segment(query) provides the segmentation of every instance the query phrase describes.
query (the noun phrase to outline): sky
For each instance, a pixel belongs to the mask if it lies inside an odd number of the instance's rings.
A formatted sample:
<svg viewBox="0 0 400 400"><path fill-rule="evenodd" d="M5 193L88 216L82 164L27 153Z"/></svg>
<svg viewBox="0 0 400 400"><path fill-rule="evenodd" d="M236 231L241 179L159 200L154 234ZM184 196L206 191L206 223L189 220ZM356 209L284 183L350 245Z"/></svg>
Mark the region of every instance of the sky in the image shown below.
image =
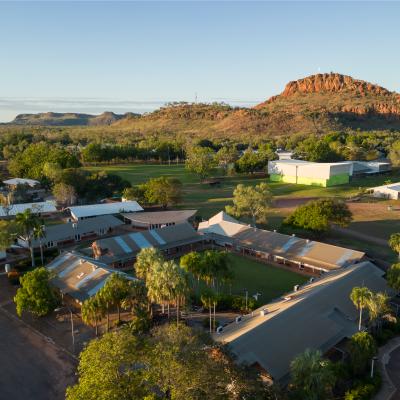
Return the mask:
<svg viewBox="0 0 400 400"><path fill-rule="evenodd" d="M400 2L240 2L181 1L177 2L60 2L0 2L0 122L11 121L18 113L47 112L84 112L96 114L106 111L123 112L148 112L170 101L194 101L197 93L197 100L203 102L222 101L234 105L252 106L282 91L287 82L320 72L338 72L379 84L391 90L400 92L399 74L400 70Z"/></svg>

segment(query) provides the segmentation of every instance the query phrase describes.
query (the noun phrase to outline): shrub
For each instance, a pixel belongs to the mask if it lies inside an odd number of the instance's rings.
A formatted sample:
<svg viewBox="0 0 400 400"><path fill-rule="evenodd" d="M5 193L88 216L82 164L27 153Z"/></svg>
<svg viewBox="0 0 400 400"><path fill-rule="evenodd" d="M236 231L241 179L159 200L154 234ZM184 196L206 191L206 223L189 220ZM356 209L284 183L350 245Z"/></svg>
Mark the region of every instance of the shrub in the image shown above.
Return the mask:
<svg viewBox="0 0 400 400"><path fill-rule="evenodd" d="M357 382L353 388L345 393L345 400L370 400L373 396L373 395L377 393L381 386L381 378L377 373L373 379L366 379L362 381Z"/></svg>

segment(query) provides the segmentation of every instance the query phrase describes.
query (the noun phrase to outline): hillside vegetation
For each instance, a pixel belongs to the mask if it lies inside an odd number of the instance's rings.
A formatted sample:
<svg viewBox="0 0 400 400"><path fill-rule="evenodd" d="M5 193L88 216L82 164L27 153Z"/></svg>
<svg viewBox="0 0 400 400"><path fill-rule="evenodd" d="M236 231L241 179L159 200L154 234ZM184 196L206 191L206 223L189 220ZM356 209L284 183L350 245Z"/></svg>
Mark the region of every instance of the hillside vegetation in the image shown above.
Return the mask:
<svg viewBox="0 0 400 400"><path fill-rule="evenodd" d="M308 132L317 133L331 129L400 130L400 95L374 84L336 73L314 75L295 81L289 82L282 93L269 99L253 108L234 108L228 105L219 103L205 104L179 102L169 104L153 112L141 115L130 113L119 115L109 112L96 116L85 114L63 114L51 113L18 115L10 124L15 125L70 126L108 126L111 131L117 132L121 131L147 135L151 133L180 134L187 136L220 137L232 136L243 137L250 135L274 136Z"/></svg>

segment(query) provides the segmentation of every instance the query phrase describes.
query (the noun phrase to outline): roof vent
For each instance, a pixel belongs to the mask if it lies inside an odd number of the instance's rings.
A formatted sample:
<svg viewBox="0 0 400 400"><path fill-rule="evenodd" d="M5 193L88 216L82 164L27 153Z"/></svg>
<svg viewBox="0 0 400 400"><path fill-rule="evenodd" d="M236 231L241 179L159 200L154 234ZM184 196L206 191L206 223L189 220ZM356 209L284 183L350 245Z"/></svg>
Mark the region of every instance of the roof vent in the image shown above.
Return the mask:
<svg viewBox="0 0 400 400"><path fill-rule="evenodd" d="M235 321L236 323L240 323L242 320L242 316L237 316L235 319Z"/></svg>
<svg viewBox="0 0 400 400"><path fill-rule="evenodd" d="M223 326L218 326L216 330L217 334L221 334L223 330Z"/></svg>
<svg viewBox="0 0 400 400"><path fill-rule="evenodd" d="M260 311L260 316L264 316L268 314L268 312L267 308L265 308Z"/></svg>
<svg viewBox="0 0 400 400"><path fill-rule="evenodd" d="M306 243L310 243L310 239L306 239Z"/></svg>
<svg viewBox="0 0 400 400"><path fill-rule="evenodd" d="M75 221L73 224L72 222L72 227L73 229L77 229L77 224Z"/></svg>
<svg viewBox="0 0 400 400"><path fill-rule="evenodd" d="M290 236L294 237L297 235L293 234Z"/></svg>
<svg viewBox="0 0 400 400"><path fill-rule="evenodd" d="M275 233L278 231L275 229L272 231Z"/></svg>
<svg viewBox="0 0 400 400"><path fill-rule="evenodd" d="M294 292L297 292L299 290L300 286L299 284L295 285L294 286Z"/></svg>

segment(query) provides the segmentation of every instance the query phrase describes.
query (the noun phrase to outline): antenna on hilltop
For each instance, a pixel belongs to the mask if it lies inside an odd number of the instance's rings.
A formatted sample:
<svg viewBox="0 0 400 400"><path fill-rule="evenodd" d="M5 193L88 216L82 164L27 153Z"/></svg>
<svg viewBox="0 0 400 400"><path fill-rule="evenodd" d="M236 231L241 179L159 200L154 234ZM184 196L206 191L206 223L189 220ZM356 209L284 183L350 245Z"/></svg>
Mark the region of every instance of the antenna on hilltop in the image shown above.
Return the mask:
<svg viewBox="0 0 400 400"><path fill-rule="evenodd" d="M195 102L196 104L198 99L197 92L195 92L195 93Z"/></svg>

